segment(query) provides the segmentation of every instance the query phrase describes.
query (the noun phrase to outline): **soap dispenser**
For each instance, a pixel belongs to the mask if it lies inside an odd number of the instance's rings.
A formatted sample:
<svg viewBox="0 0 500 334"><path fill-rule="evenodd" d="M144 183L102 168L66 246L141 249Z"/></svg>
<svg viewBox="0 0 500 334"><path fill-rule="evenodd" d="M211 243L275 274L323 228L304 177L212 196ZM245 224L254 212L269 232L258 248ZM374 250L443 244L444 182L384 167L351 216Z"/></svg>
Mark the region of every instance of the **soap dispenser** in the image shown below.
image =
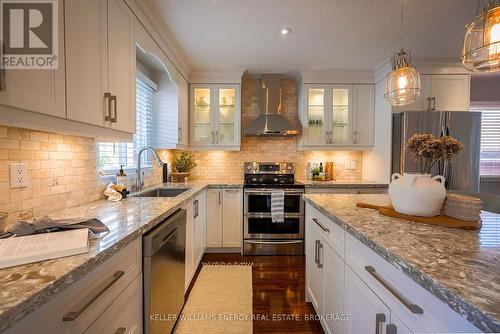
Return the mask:
<svg viewBox="0 0 500 334"><path fill-rule="evenodd" d="M122 186L125 190L127 187L127 176L124 172L123 167L125 165L120 165L120 169L118 173L117 174L117 184L118 186Z"/></svg>

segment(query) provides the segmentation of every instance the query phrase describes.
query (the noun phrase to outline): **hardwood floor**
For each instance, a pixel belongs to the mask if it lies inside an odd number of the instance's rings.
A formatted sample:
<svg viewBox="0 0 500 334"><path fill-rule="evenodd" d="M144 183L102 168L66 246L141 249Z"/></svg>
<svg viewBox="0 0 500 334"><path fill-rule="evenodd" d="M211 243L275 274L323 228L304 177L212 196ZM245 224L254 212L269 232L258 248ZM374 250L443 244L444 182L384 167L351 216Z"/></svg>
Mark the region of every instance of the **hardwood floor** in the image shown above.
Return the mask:
<svg viewBox="0 0 500 334"><path fill-rule="evenodd" d="M252 263L253 297L253 313L255 318L253 322L253 333L324 333L318 321L306 320L307 316L311 317L315 312L312 306L305 302L305 258L301 256L243 256L239 254L205 254L201 263ZM197 275L202 265L198 269Z"/></svg>

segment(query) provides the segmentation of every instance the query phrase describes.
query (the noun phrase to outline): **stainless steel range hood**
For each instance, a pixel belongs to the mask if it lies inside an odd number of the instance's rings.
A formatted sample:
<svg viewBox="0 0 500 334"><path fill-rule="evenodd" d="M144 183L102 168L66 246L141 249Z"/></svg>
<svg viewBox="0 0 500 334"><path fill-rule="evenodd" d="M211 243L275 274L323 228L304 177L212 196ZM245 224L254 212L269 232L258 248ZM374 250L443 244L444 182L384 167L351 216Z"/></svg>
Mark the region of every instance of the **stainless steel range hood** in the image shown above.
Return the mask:
<svg viewBox="0 0 500 334"><path fill-rule="evenodd" d="M257 119L253 120L245 130L245 136L274 136L278 137L285 136L294 136L299 134L299 129L281 115L282 106L281 93L281 82L282 76L278 74L262 74L259 84L259 105L261 114Z"/></svg>

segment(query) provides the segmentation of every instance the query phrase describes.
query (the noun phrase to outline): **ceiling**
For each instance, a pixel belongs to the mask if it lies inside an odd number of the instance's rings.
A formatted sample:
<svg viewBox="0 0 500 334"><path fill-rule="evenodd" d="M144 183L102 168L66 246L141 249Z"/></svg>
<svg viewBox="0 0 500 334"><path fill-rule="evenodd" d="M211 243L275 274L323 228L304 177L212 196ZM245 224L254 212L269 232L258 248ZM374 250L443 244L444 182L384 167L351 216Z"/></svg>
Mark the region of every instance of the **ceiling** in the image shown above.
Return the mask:
<svg viewBox="0 0 500 334"><path fill-rule="evenodd" d="M400 36L400 0L178 0L153 0L168 27L188 58L188 62L194 68L217 69L247 69L251 72L292 72L299 69L346 68L373 68L401 47ZM460 57L465 25L475 15L477 2L472 0L404 0L404 47L410 49L413 57ZM286 36L279 34L283 26L292 28L292 33Z"/></svg>

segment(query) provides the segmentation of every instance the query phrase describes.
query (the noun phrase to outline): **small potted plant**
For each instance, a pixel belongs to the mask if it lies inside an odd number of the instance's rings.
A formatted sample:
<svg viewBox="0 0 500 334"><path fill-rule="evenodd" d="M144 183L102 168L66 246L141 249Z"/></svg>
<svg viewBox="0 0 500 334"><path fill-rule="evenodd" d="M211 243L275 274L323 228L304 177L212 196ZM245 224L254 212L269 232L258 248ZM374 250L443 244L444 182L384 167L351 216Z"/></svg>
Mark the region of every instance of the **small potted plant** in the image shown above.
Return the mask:
<svg viewBox="0 0 500 334"><path fill-rule="evenodd" d="M403 173L403 175L396 173L392 175L388 191L394 209L399 212L410 215L429 217L435 216L439 214L446 196L445 179L442 175L431 176L431 171L434 165L439 161L450 161L465 148L463 144L455 138L449 136L437 137L431 134L417 133L409 139L406 145L406 151L410 153L418 163L419 167L419 173Z"/></svg>
<svg viewBox="0 0 500 334"><path fill-rule="evenodd" d="M195 155L192 153L185 151L174 157L174 162L173 160L172 166L175 172L172 172L172 178L178 182L186 181L190 175L189 171L197 165L194 159Z"/></svg>

